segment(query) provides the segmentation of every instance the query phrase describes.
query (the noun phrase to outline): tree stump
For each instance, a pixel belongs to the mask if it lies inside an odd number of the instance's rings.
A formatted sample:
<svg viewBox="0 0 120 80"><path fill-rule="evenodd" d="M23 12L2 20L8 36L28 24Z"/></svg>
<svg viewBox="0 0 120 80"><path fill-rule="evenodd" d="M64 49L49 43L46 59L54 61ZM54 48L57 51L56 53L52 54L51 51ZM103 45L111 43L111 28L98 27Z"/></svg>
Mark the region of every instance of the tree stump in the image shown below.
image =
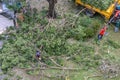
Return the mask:
<svg viewBox="0 0 120 80"><path fill-rule="evenodd" d="M57 0L47 0L49 4L49 6L48 15L46 15L50 18L56 18L55 5L57 2Z"/></svg>

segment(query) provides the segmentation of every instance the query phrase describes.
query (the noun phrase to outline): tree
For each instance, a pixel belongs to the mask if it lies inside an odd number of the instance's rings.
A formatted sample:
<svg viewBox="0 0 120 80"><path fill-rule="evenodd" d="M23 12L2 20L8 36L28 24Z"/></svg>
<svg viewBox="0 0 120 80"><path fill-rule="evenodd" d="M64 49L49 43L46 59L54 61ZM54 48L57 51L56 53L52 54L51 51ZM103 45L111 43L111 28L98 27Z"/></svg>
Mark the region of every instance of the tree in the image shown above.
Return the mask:
<svg viewBox="0 0 120 80"><path fill-rule="evenodd" d="M48 17L52 18L56 18L55 5L57 2L57 0L47 0L49 4L49 6Z"/></svg>

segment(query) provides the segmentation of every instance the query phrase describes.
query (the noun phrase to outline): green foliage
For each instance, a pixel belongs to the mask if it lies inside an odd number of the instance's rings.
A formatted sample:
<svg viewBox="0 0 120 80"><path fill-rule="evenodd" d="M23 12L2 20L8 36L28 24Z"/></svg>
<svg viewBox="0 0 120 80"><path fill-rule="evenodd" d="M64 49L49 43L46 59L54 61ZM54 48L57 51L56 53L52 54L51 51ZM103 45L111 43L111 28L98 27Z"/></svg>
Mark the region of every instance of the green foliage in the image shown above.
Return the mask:
<svg viewBox="0 0 120 80"><path fill-rule="evenodd" d="M22 77L17 75L17 77L16 75L17 80L22 80L23 78Z"/></svg>
<svg viewBox="0 0 120 80"><path fill-rule="evenodd" d="M39 15L37 10L33 8L32 12L28 12L24 15L25 19L25 21L23 22L28 23L33 25L34 24L41 24L39 25L44 26L48 24L48 21L46 17L45 19L46 15L44 15L48 12L45 10L41 11Z"/></svg>
<svg viewBox="0 0 120 80"><path fill-rule="evenodd" d="M77 40L82 40L90 38L96 35L97 32L100 27L100 24L98 20L93 19L86 16L82 16L84 17L78 17L75 22L75 25L72 27L67 27L67 32L66 33L68 34L66 34L68 38L73 38ZM71 17L72 17L72 18L71 20L71 18L69 20L72 24L74 21L75 20L72 21L73 17L74 19L74 17L71 16L73 15L69 14L66 16Z"/></svg>
<svg viewBox="0 0 120 80"><path fill-rule="evenodd" d="M83 3L88 4L97 8L102 9L100 10L105 10L115 1L113 0L98 0L100 1L96 0L92 1L94 0L81 0Z"/></svg>
<svg viewBox="0 0 120 80"><path fill-rule="evenodd" d="M13 1L7 0L2 1L6 4L7 4L7 7L12 10L17 10L15 11L20 12L21 7L23 7L23 3L26 1L16 0ZM10 3L11 3L11 4L10 5ZM21 5L20 6L20 4L21 4Z"/></svg>
<svg viewBox="0 0 120 80"><path fill-rule="evenodd" d="M84 27L93 27L91 26L90 26L93 21L93 19L86 16L82 16L84 17L80 17L76 23Z"/></svg>
<svg viewBox="0 0 120 80"><path fill-rule="evenodd" d="M31 66L27 63L32 61L33 63L36 50L40 48L40 46L43 46L43 49L41 51L43 55L43 58L42 58L44 62L50 65L51 64L47 58L47 57L52 56L67 54L71 54L75 51L77 47L74 50L74 47L70 47L72 48L68 47L73 45L68 44L65 37L62 32L63 30L62 28L58 29L55 27L50 26L45 28L44 31L41 31L39 27L34 27L29 25L25 23L24 23L19 30L19 31L12 32L9 34L7 35L10 37L6 42L5 40L5 45L4 45L2 50L0 52L1 52L0 57L1 57L0 60L1 61L0 64L2 64L2 70L5 72L14 67L14 66L25 67L29 67ZM11 31L9 28L8 32ZM58 62L60 62L59 59Z"/></svg>
<svg viewBox="0 0 120 80"><path fill-rule="evenodd" d="M44 50L47 54L48 52L48 55L59 55L67 53L64 51L66 51L65 48L66 50L65 46L66 42L64 38L65 37L61 38L62 36L63 35L59 36L58 37L59 32L56 31L58 30L54 27L52 27L48 26L50 27L46 28L44 32L40 34L41 36L41 40L37 40L36 44L37 42L37 47L40 47L41 45L44 46Z"/></svg>
<svg viewBox="0 0 120 80"><path fill-rule="evenodd" d="M80 51L79 55L75 56L73 59L75 62L84 67L84 69L89 69L91 67L95 67L99 65L99 61L101 58L102 57L98 55L94 55L94 48L87 46L82 46L81 49L81 53Z"/></svg>
<svg viewBox="0 0 120 80"><path fill-rule="evenodd" d="M81 48L82 47L80 43L69 44L68 42L69 45L67 47L68 51L67 52L70 57L72 55L80 52Z"/></svg>
<svg viewBox="0 0 120 80"><path fill-rule="evenodd" d="M4 80L9 80L9 78L7 77L5 77Z"/></svg>
<svg viewBox="0 0 120 80"><path fill-rule="evenodd" d="M90 38L96 35L97 32L100 27L100 25L99 21L85 16L83 17L78 20L79 22L76 23L79 24L84 27L86 27L84 29L84 33L87 34L83 37L86 38Z"/></svg>
<svg viewBox="0 0 120 80"><path fill-rule="evenodd" d="M69 38L73 38L77 40L82 40L85 35L86 35L84 31L84 28L81 26L79 25L75 28L73 28L68 31L67 36Z"/></svg>
<svg viewBox="0 0 120 80"><path fill-rule="evenodd" d="M33 71L27 71L27 74L32 75L33 73Z"/></svg>
<svg viewBox="0 0 120 80"><path fill-rule="evenodd" d="M92 37L96 34L94 34L94 30L91 28L87 28L85 29L86 35L85 37L88 38Z"/></svg>
<svg viewBox="0 0 120 80"><path fill-rule="evenodd" d="M17 66L21 68L26 68L30 67L30 65L29 63L37 61L35 59L35 53L37 49L41 50L42 56L42 61L49 65L53 65L53 64L49 59L50 56L60 56L62 55L71 56L80 52L80 51L85 54L80 54L80 56L78 56L79 60L75 59L76 62L80 62L83 64L88 63L87 66L91 66L92 62L92 60L89 61L90 58L87 59L88 56L95 58L94 57L90 55L94 53L93 52L94 50L88 47L82 47L84 46L79 43L80 42L73 44L68 43L67 39L69 38L73 38L76 40L83 41L81 40L85 39L88 34L93 33L92 36L90 34L89 37L91 37L94 35L97 30L98 24L97 26L97 21L96 23L92 23L93 19L89 19L89 24L87 25L84 26L83 23L81 26L81 18L78 18L76 24L72 27L68 27L70 26L66 25L63 27L58 28L53 26L51 23L50 26L46 26L48 23L47 19L42 16L40 16L44 14L40 14L35 15L26 15L25 18L26 16L25 22L21 23L21 28L20 26L19 30L15 30L11 28L6 31L10 33L8 35L8 33L1 35L1 38L7 35L9 39L5 40L4 41L5 45L3 47L0 52L0 64L2 65L1 67L4 72L6 72L15 66ZM60 59L55 60L61 65L63 65L63 61ZM87 28L91 28L95 29L96 30L87 31L86 33ZM69 19L69 22L73 22L72 19ZM36 19L34 21L33 19L36 15ZM36 24L38 24L41 26L36 26ZM84 17L85 19L89 17ZM96 27L93 27L94 25ZM83 49L86 48L85 50ZM70 16L69 14L68 16ZM89 25L89 27L87 26ZM92 27L90 27L91 25ZM41 47L42 45L42 49Z"/></svg>

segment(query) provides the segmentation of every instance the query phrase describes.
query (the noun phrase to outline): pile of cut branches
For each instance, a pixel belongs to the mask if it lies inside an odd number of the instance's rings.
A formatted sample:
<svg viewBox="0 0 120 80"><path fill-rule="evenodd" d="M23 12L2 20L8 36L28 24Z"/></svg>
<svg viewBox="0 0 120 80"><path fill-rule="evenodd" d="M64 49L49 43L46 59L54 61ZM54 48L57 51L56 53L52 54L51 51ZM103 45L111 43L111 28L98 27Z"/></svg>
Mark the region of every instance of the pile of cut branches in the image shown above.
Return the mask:
<svg viewBox="0 0 120 80"><path fill-rule="evenodd" d="M93 0L95 1L91 0L81 0L83 3L88 4L97 8L102 9L100 10L105 10L115 1L113 0Z"/></svg>

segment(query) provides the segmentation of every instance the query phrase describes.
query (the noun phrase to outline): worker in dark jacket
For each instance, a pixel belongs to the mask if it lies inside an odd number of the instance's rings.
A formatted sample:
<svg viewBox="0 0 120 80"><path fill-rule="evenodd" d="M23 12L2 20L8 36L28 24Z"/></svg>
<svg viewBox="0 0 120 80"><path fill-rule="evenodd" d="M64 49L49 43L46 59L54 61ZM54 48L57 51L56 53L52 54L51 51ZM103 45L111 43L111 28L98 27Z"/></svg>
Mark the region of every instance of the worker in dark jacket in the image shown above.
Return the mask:
<svg viewBox="0 0 120 80"><path fill-rule="evenodd" d="M41 52L40 51L36 51L36 58L39 60L41 60Z"/></svg>
<svg viewBox="0 0 120 80"><path fill-rule="evenodd" d="M120 27L120 19L117 19L116 22L115 28L115 32L118 32Z"/></svg>
<svg viewBox="0 0 120 80"><path fill-rule="evenodd" d="M106 31L107 27L105 25L100 31L98 35L98 40L102 39L102 38Z"/></svg>

